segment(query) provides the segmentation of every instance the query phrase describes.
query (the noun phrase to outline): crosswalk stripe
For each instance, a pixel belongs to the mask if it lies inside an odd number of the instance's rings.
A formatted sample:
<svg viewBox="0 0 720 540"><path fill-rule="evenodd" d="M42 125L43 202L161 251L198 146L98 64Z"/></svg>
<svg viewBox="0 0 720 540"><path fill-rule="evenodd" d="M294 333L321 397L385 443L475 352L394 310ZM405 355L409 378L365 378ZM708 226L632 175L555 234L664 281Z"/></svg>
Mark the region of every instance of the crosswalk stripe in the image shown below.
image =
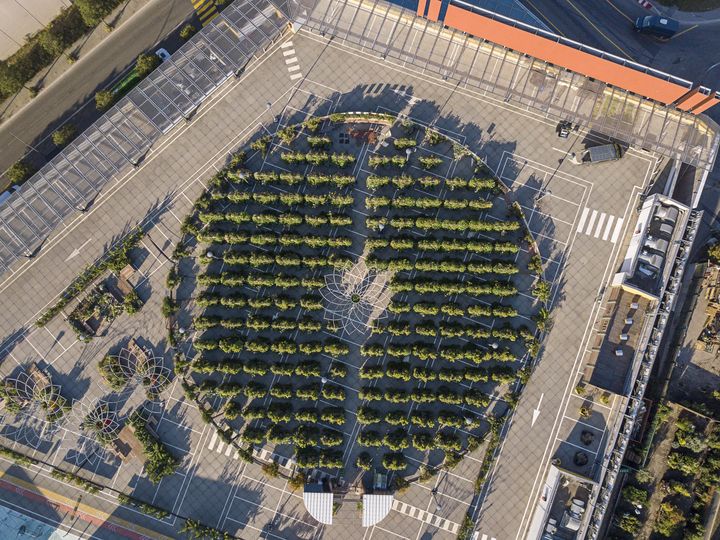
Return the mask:
<svg viewBox="0 0 720 540"><path fill-rule="evenodd" d="M209 11L199 17L203 26L207 25L210 22L220 14L216 11Z"/></svg>
<svg viewBox="0 0 720 540"><path fill-rule="evenodd" d="M481 538L481 540L488 540L488 536L487 534L483 534Z"/></svg>
<svg viewBox="0 0 720 540"><path fill-rule="evenodd" d="M224 447L225 449L225 444L223 441L219 441L218 444L216 451L219 453L223 453Z"/></svg>
<svg viewBox="0 0 720 540"><path fill-rule="evenodd" d="M290 76L291 81L292 80L296 80L300 78L302 78L303 75L300 73L296 73Z"/></svg>
<svg viewBox="0 0 720 540"><path fill-rule="evenodd" d="M215 7L213 3L212 2L208 2L197 8L196 9L197 14L200 15L210 10L210 11L214 9Z"/></svg>
<svg viewBox="0 0 720 540"><path fill-rule="evenodd" d="M298 65L292 65L287 68L289 72L292 72L300 70L300 66Z"/></svg>
<svg viewBox="0 0 720 540"><path fill-rule="evenodd" d="M579 220L577 229L578 231L582 231L588 215L590 210L588 207L585 207L581 215L580 220Z"/></svg>
<svg viewBox="0 0 720 540"><path fill-rule="evenodd" d="M598 238L602 229L602 226L605 220L607 214L604 212L600 214L599 219L596 226L594 235L592 235L596 238Z"/></svg>
<svg viewBox="0 0 720 540"><path fill-rule="evenodd" d="M588 222L587 226L585 230L585 234L589 235L592 230L594 224L598 214L598 210L592 210L592 213Z"/></svg>
<svg viewBox="0 0 720 540"><path fill-rule="evenodd" d="M615 218L613 215L609 215L607 223L602 238L604 241L608 240L610 232L611 232L613 223Z"/></svg>
<svg viewBox="0 0 720 540"><path fill-rule="evenodd" d="M286 65L288 65L299 62L297 61L299 60L295 57L286 59L285 60Z"/></svg>
<svg viewBox="0 0 720 540"><path fill-rule="evenodd" d="M212 436L210 442L208 446L208 449L213 450L213 449L218 438L218 434L217 431L214 431Z"/></svg>
<svg viewBox="0 0 720 540"><path fill-rule="evenodd" d="M286 48L294 46L292 41L287 41L281 45L281 48Z"/></svg>
<svg viewBox="0 0 720 540"><path fill-rule="evenodd" d="M194 9L198 9L201 6L206 3L207 0L197 0L192 2Z"/></svg>
<svg viewBox="0 0 720 540"><path fill-rule="evenodd" d="M625 219L619 218L618 218L611 240L612 243L616 243L619 237L622 227L624 220Z"/></svg>
<svg viewBox="0 0 720 540"><path fill-rule="evenodd" d="M231 454L234 449L234 447L230 444L228 444L225 454L226 457L230 457Z"/></svg>
<svg viewBox="0 0 720 540"><path fill-rule="evenodd" d="M283 51L283 56L290 56L295 55L295 51L294 49L291 49Z"/></svg>

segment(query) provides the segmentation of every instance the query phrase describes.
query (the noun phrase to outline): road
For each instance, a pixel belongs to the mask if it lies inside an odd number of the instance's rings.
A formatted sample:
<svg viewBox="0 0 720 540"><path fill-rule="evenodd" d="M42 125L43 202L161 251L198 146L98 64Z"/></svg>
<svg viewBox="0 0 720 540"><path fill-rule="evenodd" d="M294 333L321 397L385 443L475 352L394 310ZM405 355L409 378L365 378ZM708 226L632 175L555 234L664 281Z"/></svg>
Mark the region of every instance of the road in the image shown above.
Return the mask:
<svg viewBox="0 0 720 540"><path fill-rule="evenodd" d="M101 43L52 84L45 89L29 104L4 123L0 129L0 171L4 171L27 152L32 163L43 164L58 151L48 137L58 126L72 117L72 121L81 131L100 116L94 105L94 94L126 71L133 63L138 54L162 46L171 52L182 44L173 30L195 13L190 0L150 0L146 6L113 32ZM6 184L0 178L0 192Z"/></svg>
<svg viewBox="0 0 720 540"><path fill-rule="evenodd" d="M519 0L555 32L565 37L671 74L690 80L699 81L708 66L720 61L720 51L717 47L717 34L720 29L720 22L711 24L681 24L679 33L667 43L660 42L648 36L636 34L632 29L632 23L638 16L653 15L655 11L642 8L635 0ZM702 82L715 88L720 87L720 68L710 73ZM663 13L671 15L667 8L663 8Z"/></svg>

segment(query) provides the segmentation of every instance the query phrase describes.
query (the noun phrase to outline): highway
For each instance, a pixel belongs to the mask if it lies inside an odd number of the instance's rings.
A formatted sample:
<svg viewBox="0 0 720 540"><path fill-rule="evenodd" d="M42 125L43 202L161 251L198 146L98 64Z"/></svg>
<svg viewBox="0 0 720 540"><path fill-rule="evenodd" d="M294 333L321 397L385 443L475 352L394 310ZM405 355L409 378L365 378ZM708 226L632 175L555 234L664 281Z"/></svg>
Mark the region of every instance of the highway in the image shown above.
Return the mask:
<svg viewBox="0 0 720 540"><path fill-rule="evenodd" d="M114 31L102 42L64 74L41 92L34 100L8 120L0 128L0 171L4 171L27 152L32 162L41 164L54 155L57 150L49 139L50 134L61 124L70 119L81 131L101 115L94 107L94 95L96 91L107 86L130 68L138 54L147 51L153 51L160 45L172 52L182 44L173 30L193 15L193 6L189 0L149 0L146 6ZM0 192L6 187L6 182L0 178Z"/></svg>

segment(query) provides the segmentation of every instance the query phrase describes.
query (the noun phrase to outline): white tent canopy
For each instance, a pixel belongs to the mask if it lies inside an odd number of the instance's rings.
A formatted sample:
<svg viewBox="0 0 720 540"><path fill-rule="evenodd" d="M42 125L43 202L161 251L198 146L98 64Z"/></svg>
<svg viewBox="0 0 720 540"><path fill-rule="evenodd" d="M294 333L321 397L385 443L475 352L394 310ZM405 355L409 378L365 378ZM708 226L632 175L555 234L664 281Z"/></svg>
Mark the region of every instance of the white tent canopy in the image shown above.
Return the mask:
<svg viewBox="0 0 720 540"><path fill-rule="evenodd" d="M363 503L362 526L365 527L369 527L375 525L384 519L391 510L393 501L393 495L363 494Z"/></svg>
<svg viewBox="0 0 720 540"><path fill-rule="evenodd" d="M328 525L332 525L333 509L333 493L329 492L311 492L305 491L303 494L303 498L304 504L309 514L320 523Z"/></svg>

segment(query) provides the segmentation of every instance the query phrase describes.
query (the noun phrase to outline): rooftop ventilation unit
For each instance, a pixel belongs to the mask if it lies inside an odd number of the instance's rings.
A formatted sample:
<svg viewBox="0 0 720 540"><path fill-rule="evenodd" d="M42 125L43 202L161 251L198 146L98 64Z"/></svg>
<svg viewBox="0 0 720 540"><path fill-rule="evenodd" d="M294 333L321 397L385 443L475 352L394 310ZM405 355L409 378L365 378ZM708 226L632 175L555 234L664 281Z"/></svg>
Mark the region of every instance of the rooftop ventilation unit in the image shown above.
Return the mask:
<svg viewBox="0 0 720 540"><path fill-rule="evenodd" d="M635 302L634 302L630 304L630 308L635 310L639 308L639 303Z"/></svg>
<svg viewBox="0 0 720 540"><path fill-rule="evenodd" d="M620 340L623 341L628 341L629 337L628 334L621 334L620 336Z"/></svg>
<svg viewBox="0 0 720 540"><path fill-rule="evenodd" d="M615 356L620 357L624 356L622 355L624 354L622 349L618 348L615 351Z"/></svg>
<svg viewBox="0 0 720 540"><path fill-rule="evenodd" d="M626 318L624 322L625 322L626 325L632 325L633 323L633 318Z"/></svg>

